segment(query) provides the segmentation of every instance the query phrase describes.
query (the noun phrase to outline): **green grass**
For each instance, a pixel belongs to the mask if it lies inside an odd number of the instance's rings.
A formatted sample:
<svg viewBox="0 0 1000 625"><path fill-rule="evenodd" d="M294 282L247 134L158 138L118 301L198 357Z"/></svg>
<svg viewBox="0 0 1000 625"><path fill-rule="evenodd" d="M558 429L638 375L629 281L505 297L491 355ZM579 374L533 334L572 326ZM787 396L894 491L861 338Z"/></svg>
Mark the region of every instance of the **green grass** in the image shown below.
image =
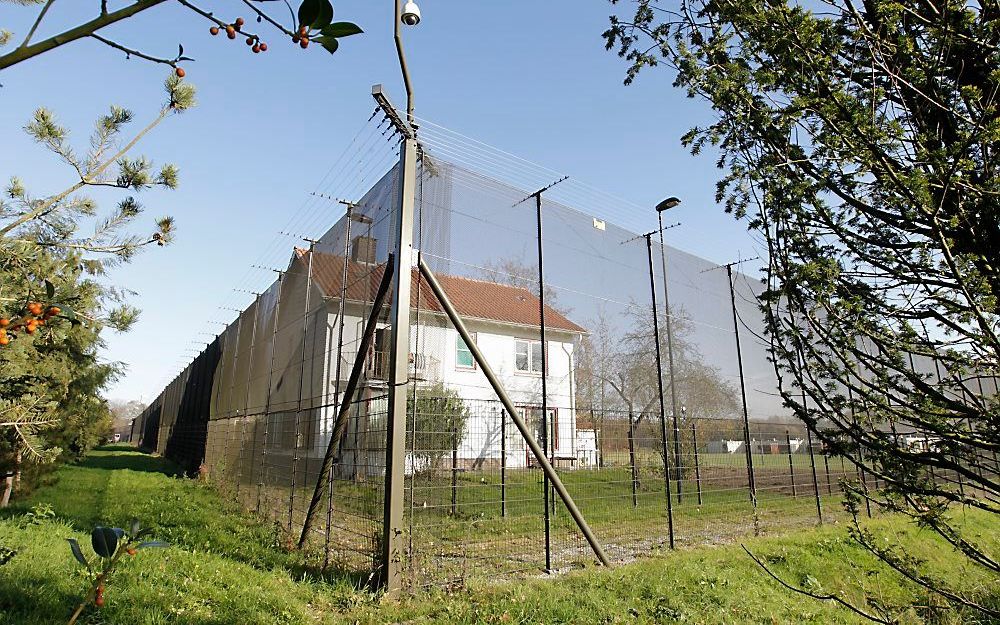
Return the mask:
<svg viewBox="0 0 1000 625"><path fill-rule="evenodd" d="M56 481L0 514L0 545L18 552L0 571L0 625L65 623L86 585L64 539L76 536L84 545L94 523L124 525L134 515L156 528L156 538L171 542L169 549L145 551L126 561L108 584L107 604L100 612L89 608L80 622L89 624L358 623L654 623L666 622L715 623L857 623L862 621L843 608L791 594L767 578L737 545L683 549L610 570L592 567L548 580L530 578L504 584L469 570L466 588L451 594L431 590L399 602L357 589L359 579L338 573L317 574L317 555L288 552L280 531L243 514L206 484L171 476L175 469L165 460L118 447L93 452L83 463L58 470ZM806 583L861 600L860 587L890 603L924 601L923 594L884 569L874 575L872 558L847 539L843 526L751 539L745 543L791 583ZM983 600L990 600L996 583L927 533L919 533L890 518L869 525L890 540L906 542L908 551L926 560L925 570ZM1000 548L1000 522L968 512L963 521L994 549ZM953 613L933 622L960 622L964 615ZM917 612L903 615L903 622L920 622Z"/></svg>

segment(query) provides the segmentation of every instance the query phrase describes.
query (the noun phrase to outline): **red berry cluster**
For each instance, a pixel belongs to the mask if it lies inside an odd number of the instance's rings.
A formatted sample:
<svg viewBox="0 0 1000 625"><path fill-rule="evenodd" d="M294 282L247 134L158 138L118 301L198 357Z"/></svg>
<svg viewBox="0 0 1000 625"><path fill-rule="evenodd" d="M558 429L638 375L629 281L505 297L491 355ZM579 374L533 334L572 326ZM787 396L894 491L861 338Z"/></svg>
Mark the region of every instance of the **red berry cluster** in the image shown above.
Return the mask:
<svg viewBox="0 0 1000 625"><path fill-rule="evenodd" d="M309 38L309 29L307 26L303 25L296 34L292 37L292 41L299 44L302 49L306 49L308 47L310 39Z"/></svg>
<svg viewBox="0 0 1000 625"><path fill-rule="evenodd" d="M12 338L16 337L18 332L23 332L29 334L34 334L40 326L44 326L51 318L61 313L61 309L56 306L43 307L41 303L33 302L28 304L22 315L13 321L7 318L0 318L0 346L5 346L9 344Z"/></svg>
<svg viewBox="0 0 1000 625"><path fill-rule="evenodd" d="M227 38L232 40L237 38L237 35L245 22L242 17L237 17L233 23L224 26L224 28ZM254 53L266 52L268 48L267 44L259 39L256 35L249 35L246 40L246 44L251 47L251 51ZM208 30L212 36L217 36L224 29L214 25Z"/></svg>

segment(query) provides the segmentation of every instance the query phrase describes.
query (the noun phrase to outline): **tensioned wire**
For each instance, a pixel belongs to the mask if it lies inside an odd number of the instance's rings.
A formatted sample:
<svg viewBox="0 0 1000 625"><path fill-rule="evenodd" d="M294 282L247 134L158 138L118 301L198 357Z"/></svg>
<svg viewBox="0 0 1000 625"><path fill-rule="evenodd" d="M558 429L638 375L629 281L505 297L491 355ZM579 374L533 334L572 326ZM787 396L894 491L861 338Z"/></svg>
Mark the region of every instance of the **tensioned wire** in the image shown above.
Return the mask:
<svg viewBox="0 0 1000 625"><path fill-rule="evenodd" d="M421 118L420 140L428 145L447 152L449 158L467 165L474 170L505 179L516 180L530 192L561 177L561 173L491 146L435 123ZM644 230L647 224L637 222L634 217L651 213L653 207L645 207L620 198L571 177L548 191L546 196L556 199L563 199L565 203L598 217L607 215L609 220L632 229ZM497 171L502 171L504 175L498 176ZM756 245L760 245L761 241L755 240Z"/></svg>
<svg viewBox="0 0 1000 625"><path fill-rule="evenodd" d="M364 189L364 179L381 164L387 163L391 147L381 129L382 122L373 123L373 117L364 123L317 184L315 192L305 198L300 207L292 212L282 232L312 229L317 222L334 223L338 218L327 219L324 210L329 201L316 195L321 189L328 192L334 189L346 191L345 195L350 198ZM243 275L234 290L228 293L221 305L230 308L245 308L241 303L251 296L245 293L239 293L236 289L248 291L262 291L275 280L272 271L253 266L281 268L287 262L286 253L288 236L279 233L258 253L255 260ZM166 377L172 381L193 362L193 357L190 362ZM221 321L231 316L220 310L212 321ZM235 319L225 326L230 327Z"/></svg>
<svg viewBox="0 0 1000 625"><path fill-rule="evenodd" d="M326 209L331 202L314 194L307 197L300 208L292 213L282 232L312 232L314 223L324 220ZM342 163L345 156L354 152L357 156L352 155L348 166L341 170L327 188L344 188L344 180L350 180L363 166L374 145L372 141L379 134L368 124L367 138L356 150L352 150L353 145L357 143L357 136L345 152L337 160ZM288 260L288 248L295 246L289 239L298 239L297 236L279 233L274 236L269 244L260 252L254 265L283 269ZM253 286L258 285L266 279L267 285L273 281L273 272L251 266L238 284L237 289L254 290ZM230 303L245 299L234 292L229 301ZM299 240L299 248L303 244ZM330 222L337 221L334 217ZM317 190L323 187L317 185Z"/></svg>
<svg viewBox="0 0 1000 625"><path fill-rule="evenodd" d="M453 170L452 184L472 191L483 192L485 187L493 187L497 194L520 192L506 183L489 177L483 174L459 168ZM702 288L699 284L704 283L698 276L698 272L691 273L682 266L673 266L669 272L671 281L683 284L690 289L718 299L728 301L728 294ZM489 212L478 215L452 207L448 208L434 203L434 207L505 230L514 234L522 235L526 241L535 237L534 231L516 229L504 224L497 223L488 219ZM624 264L619 260L611 258L592 248L588 250L573 247L556 239L551 238L546 241L547 245L555 245L567 250L586 254L628 269L637 268ZM555 203L564 208L581 214L585 214L560 202L546 199L544 203ZM558 212L548 213L563 222L567 223ZM661 274L659 266L653 269L657 277ZM451 161L444 161L453 164Z"/></svg>

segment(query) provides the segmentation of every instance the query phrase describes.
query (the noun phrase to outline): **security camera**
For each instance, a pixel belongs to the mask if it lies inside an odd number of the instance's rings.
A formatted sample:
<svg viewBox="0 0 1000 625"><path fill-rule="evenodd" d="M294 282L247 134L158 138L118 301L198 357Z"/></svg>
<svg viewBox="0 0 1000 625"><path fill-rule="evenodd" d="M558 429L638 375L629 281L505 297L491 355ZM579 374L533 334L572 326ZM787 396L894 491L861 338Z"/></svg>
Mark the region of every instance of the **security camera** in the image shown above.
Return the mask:
<svg viewBox="0 0 1000 625"><path fill-rule="evenodd" d="M402 10L401 19L403 23L409 26L414 26L420 23L421 17L420 9L413 0L408 0L405 4Z"/></svg>

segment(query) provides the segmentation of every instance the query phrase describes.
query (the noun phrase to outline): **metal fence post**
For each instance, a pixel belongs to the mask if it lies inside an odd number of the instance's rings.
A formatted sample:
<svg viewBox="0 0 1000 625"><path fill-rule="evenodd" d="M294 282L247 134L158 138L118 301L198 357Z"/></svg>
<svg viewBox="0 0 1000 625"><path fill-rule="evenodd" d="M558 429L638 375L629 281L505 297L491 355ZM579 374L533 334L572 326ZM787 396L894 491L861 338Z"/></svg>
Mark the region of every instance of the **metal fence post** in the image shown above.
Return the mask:
<svg viewBox="0 0 1000 625"><path fill-rule="evenodd" d="M644 237L646 242L652 305L654 338L655 346L655 360L657 372L657 379L660 419L661 440L664 469L664 481L667 507L669 542L671 550L675 547L675 543L673 523L672 498L670 492L670 462L667 438L667 432L660 351L660 345L653 264L651 241L651 233L647 233Z"/></svg>
<svg viewBox="0 0 1000 625"><path fill-rule="evenodd" d="M629 409L628 416L629 423L628 426L628 443L629 459L631 478L631 484L632 502L634 509L638 507L637 497L638 479L635 457L634 440L634 424L633 413Z"/></svg>
<svg viewBox="0 0 1000 625"><path fill-rule="evenodd" d="M238 462L239 467L237 474L236 494L238 499L240 495L240 487L242 482L243 476L244 453L246 422L248 417L250 402L250 394L252 378L256 332L260 303L260 293L255 296L254 312L251 333L251 338L248 356L248 371L246 385L246 390L244 404L244 413L241 419L241 443Z"/></svg>
<svg viewBox="0 0 1000 625"><path fill-rule="evenodd" d="M793 458L790 440L790 435L788 430L786 428L786 449L788 457L788 461L790 476L791 489L793 498L797 497L795 479Z"/></svg>
<svg viewBox="0 0 1000 625"><path fill-rule="evenodd" d="M824 463L826 478L827 485L828 495L832 495L833 493L831 478L828 455L826 454L824 449L822 452Z"/></svg>
<svg viewBox="0 0 1000 625"><path fill-rule="evenodd" d="M410 310L412 273L416 162L418 146L411 128L405 127L405 137L401 145L399 168L400 174L398 198L399 204L391 230L395 237L394 263L395 270L393 278L395 283L389 318L392 327L389 366L388 406L386 439L383 523L380 560L380 583L390 592L398 591L403 585L402 553L403 513L404 505L406 440L407 394L409 367Z"/></svg>
<svg viewBox="0 0 1000 625"><path fill-rule="evenodd" d="M726 267L731 300L738 368L740 381L744 429L744 443L746 447L746 458L749 493L753 509L756 515L757 501L754 468L752 454L745 380L743 368L738 316L735 299L735 291L732 273L732 262Z"/></svg>
<svg viewBox="0 0 1000 625"><path fill-rule="evenodd" d="M287 529L291 533L293 526L295 493L296 485L296 476L299 460L299 452L301 433L301 415L303 411L303 399L305 372L306 346L308 335L308 319L310 306L312 282L313 261L315 245L315 241L309 241L310 245L304 296L304 305L302 319L302 342L297 403L294 420L293 452L292 456L288 519Z"/></svg>
<svg viewBox="0 0 1000 625"><path fill-rule="evenodd" d="M811 468L812 478L814 489L816 507L819 523L822 524L823 522L822 510L820 494L818 483L811 431L807 426L807 440L809 449Z"/></svg>
<svg viewBox="0 0 1000 625"><path fill-rule="evenodd" d="M696 423L693 419L691 423L692 437L692 442L694 457L695 470L698 504L700 507L703 503L702 492L702 484L700 472L700 466Z"/></svg>
<svg viewBox="0 0 1000 625"><path fill-rule="evenodd" d="M271 347L269 358L269 368L267 380L267 389L263 417L264 427L260 470L258 474L258 486L256 512L259 514L261 510L261 502L266 481L267 465L267 448L269 441L270 413L271 403L271 391L274 369L274 359L276 348L276 338L280 313L281 296L284 279L284 272L278 271L278 286L272 326Z"/></svg>
<svg viewBox="0 0 1000 625"><path fill-rule="evenodd" d="M501 517L506 517L506 466L507 458L506 441L507 437L506 430L506 412L501 409L500 414L501 446L501 486L500 490L501 498Z"/></svg>
<svg viewBox="0 0 1000 625"><path fill-rule="evenodd" d="M606 566L610 566L610 561L600 542L579 510L559 476L548 460L545 450L535 441L525 422L517 413L516 408L466 327L463 321L433 273L422 260L418 258L420 271L446 314L468 347L490 385L511 416L511 418L532 454L550 479L556 492L562 501L579 529L591 547L599 561Z"/></svg>
<svg viewBox="0 0 1000 625"><path fill-rule="evenodd" d="M346 202L346 226L344 248L344 265L341 278L341 287L340 300L338 304L338 331L333 402L326 402L333 407L338 407L341 401L340 392L343 358L343 339L345 324L345 317L347 290L349 278L349 263L351 247L351 226L354 219L354 204ZM328 500L324 546L324 570L329 564L331 534L334 506L334 467L331 466L328 473ZM333 424L328 422L328 427L332 436Z"/></svg>
<svg viewBox="0 0 1000 625"><path fill-rule="evenodd" d="M451 515L454 516L457 514L457 476L458 468L457 464L458 458L458 439L456 426L453 422L451 436L451 487Z"/></svg>

